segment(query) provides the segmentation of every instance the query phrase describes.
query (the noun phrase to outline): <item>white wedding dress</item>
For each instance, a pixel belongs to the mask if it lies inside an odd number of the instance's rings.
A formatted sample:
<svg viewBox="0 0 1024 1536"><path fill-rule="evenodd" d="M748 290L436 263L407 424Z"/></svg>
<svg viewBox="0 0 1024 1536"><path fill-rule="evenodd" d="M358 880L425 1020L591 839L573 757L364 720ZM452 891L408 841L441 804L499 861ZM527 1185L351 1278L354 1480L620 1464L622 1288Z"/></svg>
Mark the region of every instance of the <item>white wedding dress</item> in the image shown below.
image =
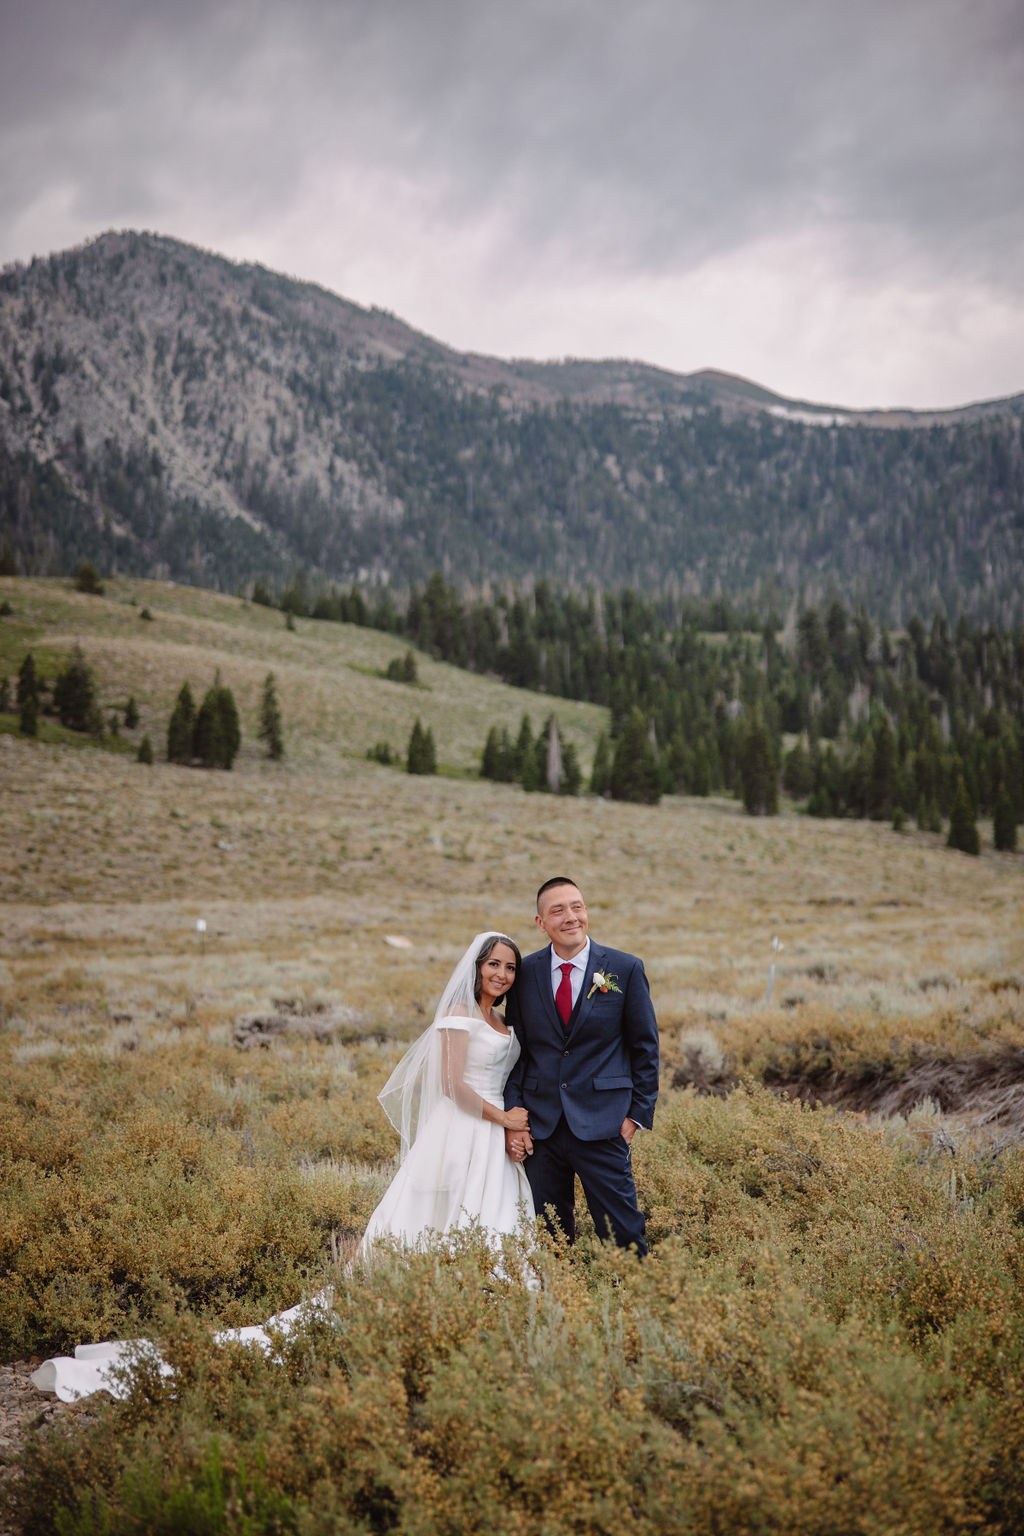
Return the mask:
<svg viewBox="0 0 1024 1536"><path fill-rule="evenodd" d="M445 1053L444 1090L421 1125L396 1176L372 1216L358 1252L365 1259L376 1240L391 1237L411 1247L462 1227L479 1226L497 1247L502 1236L523 1230L533 1220L534 1208L525 1170L507 1156L502 1125L481 1118L480 1100L502 1107L504 1084L520 1053L516 1035L497 1031L480 1017L445 1018L434 1026L437 1042L455 1042ZM117 1398L126 1392L115 1371L140 1351L154 1358L165 1376L172 1371L149 1341L115 1341L77 1346L74 1356L46 1359L30 1378L39 1389L69 1403L104 1389ZM323 1292L271 1318L266 1324L222 1331L214 1335L216 1342L240 1341L271 1352L275 1345L269 1330L284 1334L321 1308L330 1311L330 1292Z"/></svg>
<svg viewBox="0 0 1024 1536"><path fill-rule="evenodd" d="M62 1402L73 1402L104 1389L116 1398L127 1396L128 1387L118 1373L132 1358L143 1355L155 1361L163 1377L173 1375L172 1369L160 1356L155 1344L146 1340L104 1342L77 1346L73 1357L54 1357L43 1362L30 1378L40 1391L53 1394ZM324 1291L271 1318L266 1324L219 1331L213 1335L215 1343L238 1342L259 1347L269 1354L276 1346L270 1330L286 1336L296 1324L314 1318L318 1312L330 1314L331 1292Z"/></svg>
<svg viewBox="0 0 1024 1536"><path fill-rule="evenodd" d="M480 1017L445 1017L439 1020L433 1029L452 1040L444 1091L420 1125L395 1178L371 1217L359 1250L365 1257L375 1242L388 1237L412 1247L459 1228L478 1226L497 1244L502 1236L522 1231L533 1220L534 1206L525 1170L507 1156L502 1125L481 1117L480 1100L502 1109L504 1086L521 1050L514 1032L498 1031Z"/></svg>

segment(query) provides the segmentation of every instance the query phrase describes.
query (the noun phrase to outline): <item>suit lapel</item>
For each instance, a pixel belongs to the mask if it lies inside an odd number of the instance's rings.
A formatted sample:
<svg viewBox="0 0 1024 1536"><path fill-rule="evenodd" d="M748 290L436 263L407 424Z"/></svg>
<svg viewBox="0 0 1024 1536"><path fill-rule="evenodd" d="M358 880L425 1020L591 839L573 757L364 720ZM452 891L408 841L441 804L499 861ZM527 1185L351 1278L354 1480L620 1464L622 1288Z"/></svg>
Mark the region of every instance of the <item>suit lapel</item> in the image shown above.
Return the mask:
<svg viewBox="0 0 1024 1536"><path fill-rule="evenodd" d="M541 1011L550 1031L560 1039L567 1033L555 1007L552 984L551 959L552 953L550 944L538 954L535 979L540 995Z"/></svg>
<svg viewBox="0 0 1024 1536"><path fill-rule="evenodd" d="M575 1035L584 1023L592 1008L594 999L598 994L588 999L587 995L592 986L592 978L595 970L603 970L604 952L597 949L596 945L591 941L588 961L576 1007L570 1019L568 1027L564 1032L567 1039Z"/></svg>

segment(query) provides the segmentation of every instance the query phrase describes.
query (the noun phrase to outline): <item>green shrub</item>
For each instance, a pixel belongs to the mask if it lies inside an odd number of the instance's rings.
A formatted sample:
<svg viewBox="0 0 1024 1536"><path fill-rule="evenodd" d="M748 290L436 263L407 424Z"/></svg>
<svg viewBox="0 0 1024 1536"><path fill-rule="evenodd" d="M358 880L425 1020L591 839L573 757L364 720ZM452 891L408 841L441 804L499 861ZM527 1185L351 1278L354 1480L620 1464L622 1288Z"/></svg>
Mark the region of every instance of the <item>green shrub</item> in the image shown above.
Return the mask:
<svg viewBox="0 0 1024 1536"><path fill-rule="evenodd" d="M390 660L383 674L386 679L413 685L418 682L418 674L415 653L410 649L405 652L404 657L395 657Z"/></svg>
<svg viewBox="0 0 1024 1536"><path fill-rule="evenodd" d="M197 1530L456 1533L512 1527L535 1536L553 1532L684 1531L702 1536L733 1532L854 1532L861 1536L985 1532L1012 1536L1023 1513L1019 1459L1024 1447L1019 1338L1009 1345L1006 1382L998 1393L915 1350L894 1326L854 1308L837 1320L799 1281L799 1267L767 1258L744 1272L727 1261L696 1261L681 1242L669 1242L642 1267L626 1256L583 1246L573 1262L541 1243L534 1290L495 1274L493 1253L469 1234L426 1254L381 1256L369 1269L335 1270L332 1308L282 1342L276 1359L236 1345L218 1345L188 1316L165 1313L162 1330L173 1379L162 1380L140 1360L129 1399L103 1408L98 1421L33 1439L11 1500L20 1532L193 1532Z"/></svg>
<svg viewBox="0 0 1024 1536"><path fill-rule="evenodd" d="M74 575L74 584L77 591L91 595L102 595L104 588L96 567L90 561L82 561L77 566Z"/></svg>

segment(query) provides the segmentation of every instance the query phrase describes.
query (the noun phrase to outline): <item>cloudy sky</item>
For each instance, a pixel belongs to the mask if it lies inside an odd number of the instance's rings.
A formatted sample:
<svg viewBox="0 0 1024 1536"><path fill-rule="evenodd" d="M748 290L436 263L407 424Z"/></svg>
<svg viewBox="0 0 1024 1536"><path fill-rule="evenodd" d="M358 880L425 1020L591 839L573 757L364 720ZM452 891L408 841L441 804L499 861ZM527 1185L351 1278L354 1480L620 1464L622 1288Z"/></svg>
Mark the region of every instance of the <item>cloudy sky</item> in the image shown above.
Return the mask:
<svg viewBox="0 0 1024 1536"><path fill-rule="evenodd" d="M794 397L851 405L947 406L1024 390L1024 0L287 0L0 0L0 263L68 247L109 228L147 228L313 280L360 303L380 305L451 345L510 357L627 356L683 372L707 366L739 373Z"/></svg>

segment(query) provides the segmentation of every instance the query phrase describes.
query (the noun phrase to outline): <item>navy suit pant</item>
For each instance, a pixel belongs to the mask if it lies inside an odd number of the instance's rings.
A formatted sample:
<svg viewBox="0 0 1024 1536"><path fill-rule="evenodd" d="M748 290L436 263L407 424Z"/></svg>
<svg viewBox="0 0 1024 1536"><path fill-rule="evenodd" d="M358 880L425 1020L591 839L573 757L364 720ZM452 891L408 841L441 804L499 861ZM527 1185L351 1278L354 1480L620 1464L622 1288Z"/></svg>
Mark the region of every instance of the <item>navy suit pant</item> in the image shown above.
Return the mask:
<svg viewBox="0 0 1024 1536"><path fill-rule="evenodd" d="M551 1136L533 1140L534 1151L525 1161L536 1209L553 1233L562 1233L571 1241L575 1238L574 1175L579 1176L598 1237L606 1239L610 1236L621 1247L635 1246L640 1257L647 1253L644 1218L638 1207L629 1146L621 1135L594 1141L581 1140L571 1132L563 1115Z"/></svg>

